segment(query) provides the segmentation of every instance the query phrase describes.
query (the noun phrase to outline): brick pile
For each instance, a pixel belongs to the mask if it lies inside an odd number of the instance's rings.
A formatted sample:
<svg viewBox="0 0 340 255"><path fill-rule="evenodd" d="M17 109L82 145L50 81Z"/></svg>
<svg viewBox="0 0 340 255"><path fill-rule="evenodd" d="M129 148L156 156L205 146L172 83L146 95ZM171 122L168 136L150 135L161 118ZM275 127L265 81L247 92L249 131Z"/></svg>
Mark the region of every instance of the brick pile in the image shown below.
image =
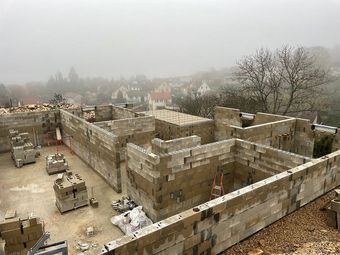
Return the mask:
<svg viewBox="0 0 340 255"><path fill-rule="evenodd" d="M9 135L11 147L11 151L12 157L17 167L21 167L25 164L32 163L36 162L36 156L37 152L29 138L29 134L27 133L20 133L16 130L12 129L9 130Z"/></svg>
<svg viewBox="0 0 340 255"><path fill-rule="evenodd" d="M56 205L60 212L62 213L88 205L88 197L87 188L83 179L77 174L68 171L63 174L59 174L57 180L55 180L53 188L54 188L56 199Z"/></svg>
<svg viewBox="0 0 340 255"><path fill-rule="evenodd" d="M27 249L31 248L39 239L42 235L44 231L44 223L39 218L35 217L28 217L24 218L14 217L15 218L6 219L0 223L0 239L3 239L5 242L5 252L7 253L20 252Z"/></svg>
<svg viewBox="0 0 340 255"><path fill-rule="evenodd" d="M57 153L55 154L46 156L46 170L49 175L58 173L65 172L68 168L68 163L66 159L63 154Z"/></svg>

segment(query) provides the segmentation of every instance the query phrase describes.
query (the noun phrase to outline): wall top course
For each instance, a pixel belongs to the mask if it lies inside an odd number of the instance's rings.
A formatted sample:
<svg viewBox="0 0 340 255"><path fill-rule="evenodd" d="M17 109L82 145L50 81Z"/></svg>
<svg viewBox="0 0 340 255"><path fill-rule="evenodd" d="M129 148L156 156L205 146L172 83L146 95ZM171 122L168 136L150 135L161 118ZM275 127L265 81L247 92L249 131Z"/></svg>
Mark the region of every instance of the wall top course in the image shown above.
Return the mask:
<svg viewBox="0 0 340 255"><path fill-rule="evenodd" d="M88 122L84 119L75 115L64 110L60 110L60 112L64 114L64 115L77 120L78 121L87 126L87 128L94 130L95 130L100 133L107 136L112 140L116 142L118 142L118 136L117 136L110 132L99 127L92 123Z"/></svg>

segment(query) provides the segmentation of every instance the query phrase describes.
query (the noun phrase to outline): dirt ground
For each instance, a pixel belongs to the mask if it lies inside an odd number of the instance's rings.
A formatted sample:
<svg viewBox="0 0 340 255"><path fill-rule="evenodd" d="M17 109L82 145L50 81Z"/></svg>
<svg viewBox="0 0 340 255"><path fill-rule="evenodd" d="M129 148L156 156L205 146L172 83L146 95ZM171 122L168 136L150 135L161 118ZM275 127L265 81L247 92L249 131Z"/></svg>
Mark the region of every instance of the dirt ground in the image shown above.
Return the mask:
<svg viewBox="0 0 340 255"><path fill-rule="evenodd" d="M56 147L46 147L41 150L41 154L36 163L27 165L21 168L16 168L11 158L9 153L0 154L0 219L3 219L5 212L9 209L16 209L19 215L23 216L32 213L41 218L45 223L45 230L51 233L50 243L64 240L68 240L69 254L77 254L81 252L75 248L78 241L94 244L85 254L98 254L105 243L124 235L119 229L111 224L110 219L113 215L116 215L111 206L111 201L121 198L122 194L118 194L93 170L75 155L71 155L67 147L62 146L59 151L64 154L69 162L70 170L81 175L85 181L90 195L91 187L94 187L94 195L97 199L99 203L99 208L94 208L88 206L62 214L58 210L55 204L55 197L53 186L56 175L47 175L45 168L45 156L56 152ZM86 227L93 226L96 232L94 236L89 238L86 235Z"/></svg>
<svg viewBox="0 0 340 255"><path fill-rule="evenodd" d="M224 255L238 255L242 254L253 255L283 254L296 255L309 254L314 255L329 254L340 254L340 230L327 226L327 215L326 211L319 210L334 197L336 192L332 191L317 199L266 228L247 239L237 244L225 251Z"/></svg>

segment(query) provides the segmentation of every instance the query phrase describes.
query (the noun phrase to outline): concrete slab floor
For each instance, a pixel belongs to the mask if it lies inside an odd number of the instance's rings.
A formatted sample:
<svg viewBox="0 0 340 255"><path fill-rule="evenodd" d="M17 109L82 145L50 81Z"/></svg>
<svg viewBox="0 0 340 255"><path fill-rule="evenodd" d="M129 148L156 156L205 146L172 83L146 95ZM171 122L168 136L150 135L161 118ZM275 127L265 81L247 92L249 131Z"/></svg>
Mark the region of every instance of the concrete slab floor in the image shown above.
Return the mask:
<svg viewBox="0 0 340 255"><path fill-rule="evenodd" d="M84 254L98 254L104 244L123 235L121 231L110 222L110 218L117 213L111 208L111 201L119 199L122 195L117 193L92 169L81 160L78 156L70 154L69 149L65 146L59 146L59 151L65 155L69 163L70 170L81 175L85 181L89 192L89 196L91 196L91 187L94 187L94 195L97 199L99 203L99 208L94 208L88 206L65 213L61 215L55 204L55 196L53 188L53 183L56 178L56 175L49 176L45 169L45 156L56 152L55 146L41 148L41 154L36 163L27 165L21 168L16 168L11 158L9 153L0 154L0 218L4 218L6 210L11 209L16 209L19 215L23 216L33 212L37 216L43 219L45 223L45 230L51 233L50 243L65 240L69 242L69 254L76 254L81 252L75 249L78 241L97 244L97 248L92 248ZM96 232L93 237L86 237L86 227L93 226Z"/></svg>

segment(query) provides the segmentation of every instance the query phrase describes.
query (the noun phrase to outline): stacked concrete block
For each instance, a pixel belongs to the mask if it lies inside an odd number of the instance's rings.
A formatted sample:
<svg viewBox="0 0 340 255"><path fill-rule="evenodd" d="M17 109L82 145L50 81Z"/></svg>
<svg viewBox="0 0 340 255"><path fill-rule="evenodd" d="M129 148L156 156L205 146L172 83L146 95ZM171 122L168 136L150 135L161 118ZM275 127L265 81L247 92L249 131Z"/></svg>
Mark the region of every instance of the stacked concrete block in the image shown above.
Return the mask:
<svg viewBox="0 0 340 255"><path fill-rule="evenodd" d="M18 252L18 253L26 251L35 245L35 244L39 239L42 235L44 231L44 223L40 219L36 217L32 217L22 218L14 217L16 218L7 219L1 222L0 223L0 238L5 241L5 250L6 254L12 254Z"/></svg>
<svg viewBox="0 0 340 255"><path fill-rule="evenodd" d="M88 195L86 186L84 181L78 174L74 174L71 172L67 172L63 174L59 174L57 180L55 180L53 188L54 188L56 199L56 205L61 213L62 213L88 205Z"/></svg>
<svg viewBox="0 0 340 255"><path fill-rule="evenodd" d="M36 161L37 152L32 143L30 140L29 135L28 133L20 133L16 130L12 129L9 130L9 135L11 147L11 154L15 164L17 167L21 167L25 164L37 162Z"/></svg>
<svg viewBox="0 0 340 255"><path fill-rule="evenodd" d="M60 153L56 153L56 154L46 156L46 170L49 175L58 173L65 172L67 169L68 171L68 163L64 155Z"/></svg>
<svg viewBox="0 0 340 255"><path fill-rule="evenodd" d="M328 155L324 158L317 159L275 175L211 201L199 205L158 222L139 231L112 241L106 244L101 254L114 254L118 255L127 254L138 254L139 250L146 254L219 254L236 243L248 237L332 189L340 185L340 151Z"/></svg>

